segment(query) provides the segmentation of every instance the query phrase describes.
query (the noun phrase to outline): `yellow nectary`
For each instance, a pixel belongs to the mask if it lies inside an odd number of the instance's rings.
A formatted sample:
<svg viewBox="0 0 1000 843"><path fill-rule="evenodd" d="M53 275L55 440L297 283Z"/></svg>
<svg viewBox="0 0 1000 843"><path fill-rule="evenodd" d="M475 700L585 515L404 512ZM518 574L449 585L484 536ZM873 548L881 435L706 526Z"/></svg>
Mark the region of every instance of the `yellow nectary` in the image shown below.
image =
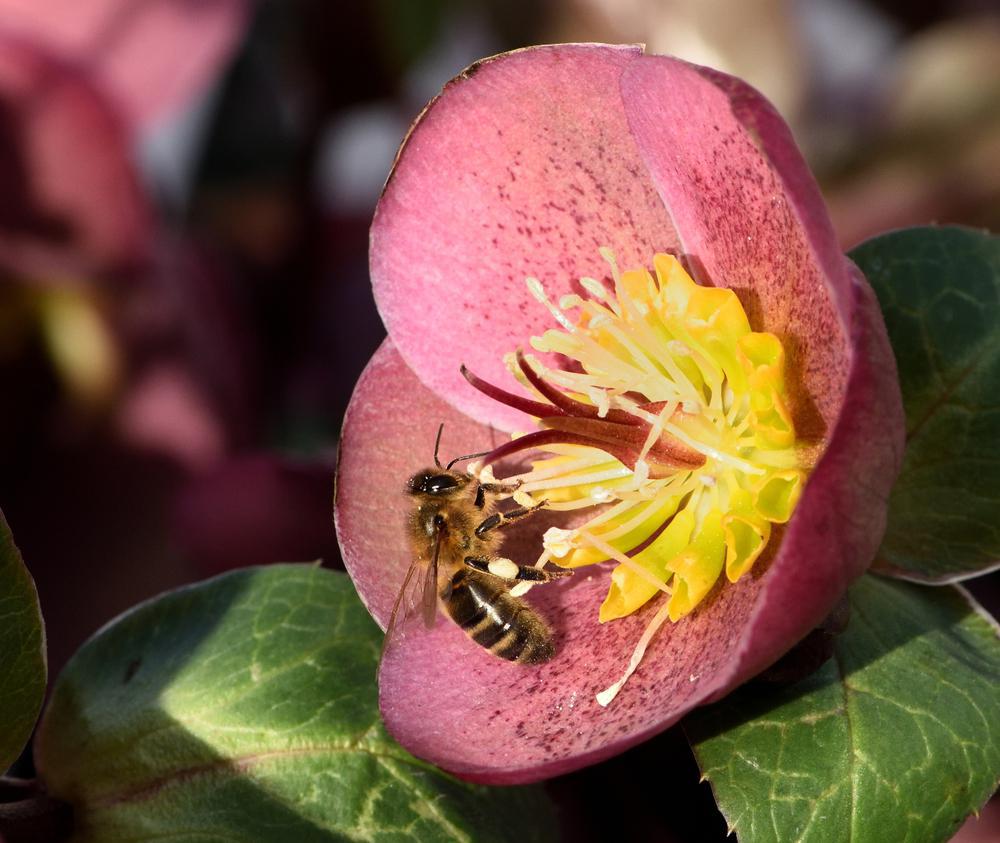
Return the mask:
<svg viewBox="0 0 1000 843"><path fill-rule="evenodd" d="M612 254L604 250L614 284L581 278L587 296L567 295L555 306L535 278L527 285L562 326L531 340L535 350L558 353L577 363L569 370L548 368L519 352L507 362L516 377L543 401L522 399L466 374L476 387L539 418L540 430L516 438L487 457L487 464L518 450L540 449L549 453L520 478L519 498L548 501L551 509L576 509L603 504L607 506L579 529L548 531L541 560L572 568L612 559L618 563L599 616L602 622L629 615L661 591L669 595L666 611L659 611L653 624L685 617L704 599L724 571L733 583L750 569L771 538L771 524L787 522L800 495L806 472L796 453L795 432L786 401L783 346L774 334L752 331L743 307L733 290L696 285L675 257L658 253L653 260L655 275L644 268L619 272Z"/></svg>

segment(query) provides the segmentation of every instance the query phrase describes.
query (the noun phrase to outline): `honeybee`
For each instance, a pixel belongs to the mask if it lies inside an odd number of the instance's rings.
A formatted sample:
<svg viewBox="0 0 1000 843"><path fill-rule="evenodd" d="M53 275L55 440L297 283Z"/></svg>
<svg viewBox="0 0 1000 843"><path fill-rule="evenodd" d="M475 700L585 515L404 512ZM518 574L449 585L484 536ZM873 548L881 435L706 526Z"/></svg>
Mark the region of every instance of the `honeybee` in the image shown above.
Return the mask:
<svg viewBox="0 0 1000 843"><path fill-rule="evenodd" d="M517 582L545 583L570 575L572 571L548 571L516 563L497 554L503 536L498 529L527 517L544 506L544 502L500 512L494 509L499 496L516 490L518 484L484 483L469 475L452 469L456 463L482 456L487 452L460 456L443 468L437 456L442 431L439 427L434 454L434 466L411 475L405 489L414 502L407 523L413 559L394 604L386 635L387 643L410 610L419 603L425 627L431 627L435 621L439 597L449 616L477 643L495 655L513 662L536 664L550 660L555 651L550 627L524 599L510 594L510 588Z"/></svg>

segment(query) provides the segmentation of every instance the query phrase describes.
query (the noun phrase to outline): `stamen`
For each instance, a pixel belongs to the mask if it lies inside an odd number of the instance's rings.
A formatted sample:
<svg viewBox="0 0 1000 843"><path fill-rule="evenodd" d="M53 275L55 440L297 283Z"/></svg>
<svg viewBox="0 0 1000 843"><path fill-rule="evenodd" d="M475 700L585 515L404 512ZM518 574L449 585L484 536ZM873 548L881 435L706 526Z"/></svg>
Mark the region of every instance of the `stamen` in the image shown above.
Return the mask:
<svg viewBox="0 0 1000 843"><path fill-rule="evenodd" d="M597 407L585 404L554 388L546 380L543 375L545 370L535 358L527 359L520 349L516 352L516 360L519 368L530 384L542 395L565 414L595 418L601 416ZM630 420L621 418L616 415L608 421L626 422ZM543 374L539 374L535 367L541 369Z"/></svg>
<svg viewBox="0 0 1000 843"><path fill-rule="evenodd" d="M578 529L577 536L599 550L610 558L624 565L659 590L668 595L673 593L672 589L666 583L617 549L586 530Z"/></svg>
<svg viewBox="0 0 1000 843"><path fill-rule="evenodd" d="M596 694L597 702L603 707L607 707L614 699L642 661L649 643L669 616L669 604L665 602L660 608L645 629L634 650L624 673L616 682L606 689Z"/></svg>
<svg viewBox="0 0 1000 843"><path fill-rule="evenodd" d="M621 278L615 254L610 248L605 246L598 249L599 255L608 263L612 273L612 277L616 287L620 284Z"/></svg>
<svg viewBox="0 0 1000 843"><path fill-rule="evenodd" d="M592 370L601 371L605 376L614 378L622 383L633 384L642 379L643 371L631 365L602 346L589 336L579 332L571 336L548 330L542 338L532 337L531 344L536 350L560 353L572 358L588 357Z"/></svg>
<svg viewBox="0 0 1000 843"><path fill-rule="evenodd" d="M609 469L588 474L574 475L570 478L563 475L556 479L538 482L528 481L521 487L528 491L532 492L563 487L567 485L581 485L629 476L632 472L624 465L620 464ZM571 482L567 482L568 478Z"/></svg>
<svg viewBox="0 0 1000 843"><path fill-rule="evenodd" d="M637 460L633 471L634 477L634 489L642 489L648 480L650 468L648 463L642 459Z"/></svg>
<svg viewBox="0 0 1000 843"><path fill-rule="evenodd" d="M544 288L539 279L530 276L526 281L527 286L532 295L547 308L560 325L566 329L571 334L575 332L575 327L570 321L556 306L552 304L544 290Z"/></svg>
<svg viewBox="0 0 1000 843"><path fill-rule="evenodd" d="M611 530L602 533L604 540L611 540L628 533L639 526L651 513L663 504L658 498L638 504L632 504L626 509L637 509L636 514L628 520L623 521ZM593 519L587 526L593 528L597 519Z"/></svg>
<svg viewBox="0 0 1000 843"><path fill-rule="evenodd" d="M606 510L589 521L587 525L591 530L609 521L616 520L621 516L635 507L635 503L631 501L621 501ZM609 534L605 533L606 537Z"/></svg>
<svg viewBox="0 0 1000 843"><path fill-rule="evenodd" d="M512 497L517 505L528 508L535 506L537 502L529 493L520 488L513 493Z"/></svg>
<svg viewBox="0 0 1000 843"><path fill-rule="evenodd" d="M543 545L546 553L555 558L562 558L568 555L576 546L576 532L572 530L568 530L556 527L552 527L547 530L543 536Z"/></svg>
<svg viewBox="0 0 1000 843"><path fill-rule="evenodd" d="M595 300L606 303L611 304L610 298L604 285L595 279L588 277L584 277L579 280L581 285Z"/></svg>
<svg viewBox="0 0 1000 843"><path fill-rule="evenodd" d="M649 433L644 444L637 462L643 462L653 446L660 439L665 421L673 415L677 407L677 403L675 402L667 402L650 427Z"/></svg>
<svg viewBox="0 0 1000 843"><path fill-rule="evenodd" d="M764 470L734 456L727 454L701 442L688 435L684 430L672 423L665 423L664 428L682 442L713 460L724 463L745 473L758 476L766 474Z"/></svg>
<svg viewBox="0 0 1000 843"><path fill-rule="evenodd" d="M577 499L558 502L551 502L547 504L547 509L554 511L572 511L580 509L584 509L595 506L597 502L588 496Z"/></svg>

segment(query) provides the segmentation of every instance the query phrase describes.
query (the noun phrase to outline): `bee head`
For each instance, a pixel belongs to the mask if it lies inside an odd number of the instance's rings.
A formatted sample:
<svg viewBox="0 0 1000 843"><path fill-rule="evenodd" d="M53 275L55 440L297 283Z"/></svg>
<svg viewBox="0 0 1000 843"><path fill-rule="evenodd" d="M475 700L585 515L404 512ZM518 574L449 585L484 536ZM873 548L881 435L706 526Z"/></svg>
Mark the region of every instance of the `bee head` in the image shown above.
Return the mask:
<svg viewBox="0 0 1000 843"><path fill-rule="evenodd" d="M428 469L414 474L407 483L407 490L412 494L425 494L435 496L443 496L462 488L467 485L469 478L457 472L443 471L439 469Z"/></svg>

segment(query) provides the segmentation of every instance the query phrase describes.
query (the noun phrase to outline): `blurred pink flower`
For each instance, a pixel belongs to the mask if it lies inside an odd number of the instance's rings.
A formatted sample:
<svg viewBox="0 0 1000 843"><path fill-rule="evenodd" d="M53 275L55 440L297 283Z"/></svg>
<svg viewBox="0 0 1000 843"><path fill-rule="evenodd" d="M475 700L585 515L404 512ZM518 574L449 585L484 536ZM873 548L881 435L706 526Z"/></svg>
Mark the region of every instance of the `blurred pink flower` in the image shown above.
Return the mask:
<svg viewBox="0 0 1000 843"><path fill-rule="evenodd" d="M0 177L5 193L0 219L0 262L19 279L63 283L72 278L123 273L151 260L153 213L132 164L137 132L204 90L229 56L245 26L249 5L245 0L151 0L142 3L129 0L0 0L0 142L3 148Z"/></svg>
<svg viewBox="0 0 1000 843"><path fill-rule="evenodd" d="M44 0L0 0L0 28L31 38L75 67L77 73L88 78L108 95L131 129L141 127L162 117L200 90L216 75L220 64L229 56L244 28L251 8L248 0Z"/></svg>
<svg viewBox="0 0 1000 843"><path fill-rule="evenodd" d="M116 111L78 68L37 41L14 36L0 27L0 178L5 196L0 210L0 262L10 275L22 280L57 283L101 272L119 272L145 259L150 245L151 213L131 162L131 139Z"/></svg>
<svg viewBox="0 0 1000 843"><path fill-rule="evenodd" d="M408 475L429 463L437 424L445 423L444 454L484 450L503 441L494 430L530 430L534 420L471 389L458 371L462 363L495 385L508 378L502 357L548 327L551 317L525 287L525 276L541 278L551 302L581 290L577 279L607 275L598 248L612 247L622 268L650 267L655 253L678 254L700 284L735 290L754 330L772 332L785 348L788 407L799 439L823 444L796 509L751 573L712 591L690 616L659 629L640 666L611 705L601 708L594 695L617 679L656 607L601 625L597 614L609 578L594 568L528 596L557 631L555 659L533 667L503 662L478 647L453 623L441 621L425 634L409 635L386 650L380 673L380 703L387 728L411 752L469 779L501 784L550 777L611 756L665 729L693 707L719 698L776 660L828 614L846 588L870 563L884 529L886 500L902 454L903 419L894 361L874 294L839 249L818 190L780 117L758 93L735 78L631 47L565 45L527 49L480 62L456 78L427 108L408 135L378 206L371 234L371 270L376 300L390 335L359 380L344 423L335 513L344 560L368 609L384 627L409 562L404 521L409 507L401 489ZM524 564L535 560L541 543L528 527L503 551Z"/></svg>
<svg viewBox="0 0 1000 843"><path fill-rule="evenodd" d="M7 294L30 302L24 316L41 321L55 370L76 403L109 410L122 397L120 431L139 446L164 451L193 466L216 458L224 444L222 410L229 410L241 353L227 348L228 313L206 312L200 305L227 288L209 271L178 266L193 249L183 242L169 241L133 164L139 132L206 89L236 45L250 8L246 0L210 0L194 3L177 0L99 0L38 2L0 0L0 182L5 190L0 216L0 272L30 291Z"/></svg>

